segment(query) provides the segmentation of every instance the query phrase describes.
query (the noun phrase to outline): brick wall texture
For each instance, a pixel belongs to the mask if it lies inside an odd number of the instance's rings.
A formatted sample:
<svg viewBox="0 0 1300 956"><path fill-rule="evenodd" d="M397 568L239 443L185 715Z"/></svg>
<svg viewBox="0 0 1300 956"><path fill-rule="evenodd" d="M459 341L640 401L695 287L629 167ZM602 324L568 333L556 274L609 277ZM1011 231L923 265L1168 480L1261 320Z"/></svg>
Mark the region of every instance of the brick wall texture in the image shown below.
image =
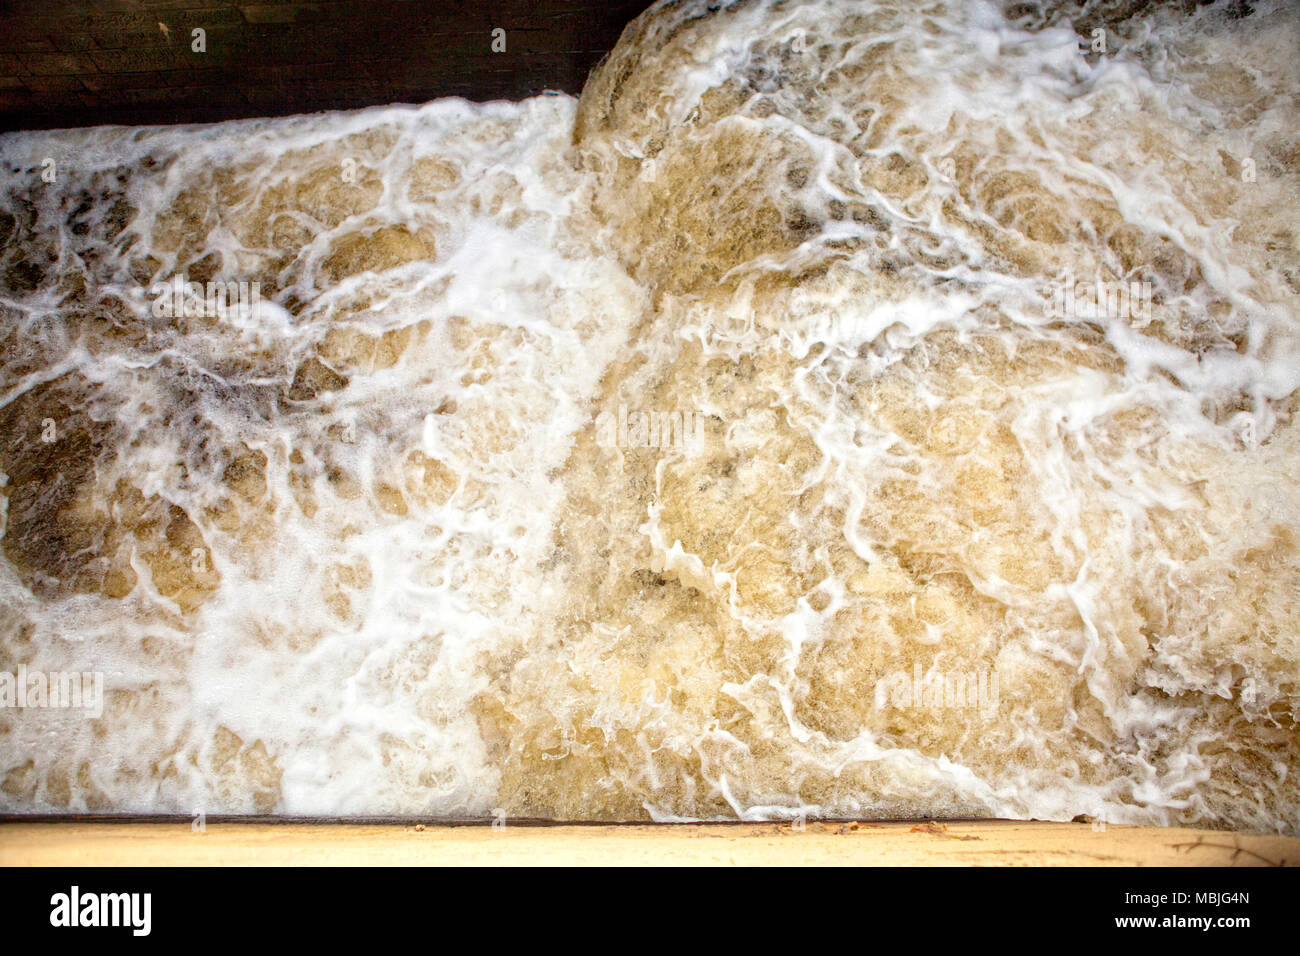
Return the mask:
<svg viewBox="0 0 1300 956"><path fill-rule="evenodd" d="M104 124L184 123L349 108L459 96L475 100L518 99L552 89L578 93L588 72L614 44L625 25L649 5L649 0L476 0L319 0L315 2L211 0L0 0L0 129L31 129ZM493 30L505 29L505 52L493 51ZM202 53L196 49L194 30L203 30Z"/></svg>

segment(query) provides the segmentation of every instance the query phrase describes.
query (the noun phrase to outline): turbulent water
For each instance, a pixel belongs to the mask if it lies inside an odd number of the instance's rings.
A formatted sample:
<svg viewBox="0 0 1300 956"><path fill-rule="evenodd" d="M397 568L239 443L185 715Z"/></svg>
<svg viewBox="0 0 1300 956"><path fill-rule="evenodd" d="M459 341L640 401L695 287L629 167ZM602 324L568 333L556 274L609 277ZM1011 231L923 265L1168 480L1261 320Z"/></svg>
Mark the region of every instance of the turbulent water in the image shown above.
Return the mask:
<svg viewBox="0 0 1300 956"><path fill-rule="evenodd" d="M0 812L229 812L623 819L1000 816L1300 831L1300 480L1300 103L1300 7L1284 2L1060 5L935 2L681 2L661 3L633 24L581 94L478 106L461 101L209 126L23 133L0 137L0 521L0 669L14 675L102 674L101 710L9 700L0 713Z"/></svg>

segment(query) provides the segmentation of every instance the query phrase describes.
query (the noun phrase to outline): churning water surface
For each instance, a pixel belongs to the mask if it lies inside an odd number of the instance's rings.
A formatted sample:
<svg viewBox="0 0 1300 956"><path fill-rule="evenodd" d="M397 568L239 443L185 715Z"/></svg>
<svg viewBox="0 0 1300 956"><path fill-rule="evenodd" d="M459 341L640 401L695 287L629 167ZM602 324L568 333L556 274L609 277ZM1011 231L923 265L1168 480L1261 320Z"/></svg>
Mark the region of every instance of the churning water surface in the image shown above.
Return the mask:
<svg viewBox="0 0 1300 956"><path fill-rule="evenodd" d="M1300 831L1300 482L1300 202L1300 7L1282 0L1242 3L740 2L662 2L633 24L581 94L475 106L461 101L209 126L22 133L0 137L0 545L0 692L0 811L230 812L641 819L987 815ZM20 674L102 674L102 712L16 700Z"/></svg>

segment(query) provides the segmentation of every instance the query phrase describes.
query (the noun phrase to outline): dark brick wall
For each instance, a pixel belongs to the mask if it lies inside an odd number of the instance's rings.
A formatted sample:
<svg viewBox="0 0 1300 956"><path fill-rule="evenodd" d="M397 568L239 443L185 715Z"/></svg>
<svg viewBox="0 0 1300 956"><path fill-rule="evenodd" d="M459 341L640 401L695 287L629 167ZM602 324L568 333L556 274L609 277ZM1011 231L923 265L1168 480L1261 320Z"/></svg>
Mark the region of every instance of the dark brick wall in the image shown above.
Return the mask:
<svg viewBox="0 0 1300 956"><path fill-rule="evenodd" d="M651 4L649 0L442 0L255 0L0 0L0 130L93 125L201 122L463 96L474 100L516 99L555 89L578 93L588 72L612 46L627 23ZM198 27L206 32L206 53L192 51L192 31ZM506 30L506 52L492 52L492 29Z"/></svg>

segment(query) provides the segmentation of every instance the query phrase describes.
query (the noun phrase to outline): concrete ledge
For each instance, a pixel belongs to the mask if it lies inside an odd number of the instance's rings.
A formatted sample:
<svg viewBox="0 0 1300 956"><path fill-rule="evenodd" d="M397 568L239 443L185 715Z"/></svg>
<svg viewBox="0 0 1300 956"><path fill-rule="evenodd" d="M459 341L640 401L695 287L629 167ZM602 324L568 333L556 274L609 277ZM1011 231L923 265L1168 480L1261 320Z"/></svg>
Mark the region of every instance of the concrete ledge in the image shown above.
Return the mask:
<svg viewBox="0 0 1300 956"><path fill-rule="evenodd" d="M629 825L599 826L451 826L406 824L208 823L204 832L194 832L188 823L0 823L0 866L133 866L362 865L691 865L1200 866L1300 865L1300 839L1204 830L1112 826L1098 833L1087 824L983 821L940 824L884 823L809 823L802 832L789 824Z"/></svg>

